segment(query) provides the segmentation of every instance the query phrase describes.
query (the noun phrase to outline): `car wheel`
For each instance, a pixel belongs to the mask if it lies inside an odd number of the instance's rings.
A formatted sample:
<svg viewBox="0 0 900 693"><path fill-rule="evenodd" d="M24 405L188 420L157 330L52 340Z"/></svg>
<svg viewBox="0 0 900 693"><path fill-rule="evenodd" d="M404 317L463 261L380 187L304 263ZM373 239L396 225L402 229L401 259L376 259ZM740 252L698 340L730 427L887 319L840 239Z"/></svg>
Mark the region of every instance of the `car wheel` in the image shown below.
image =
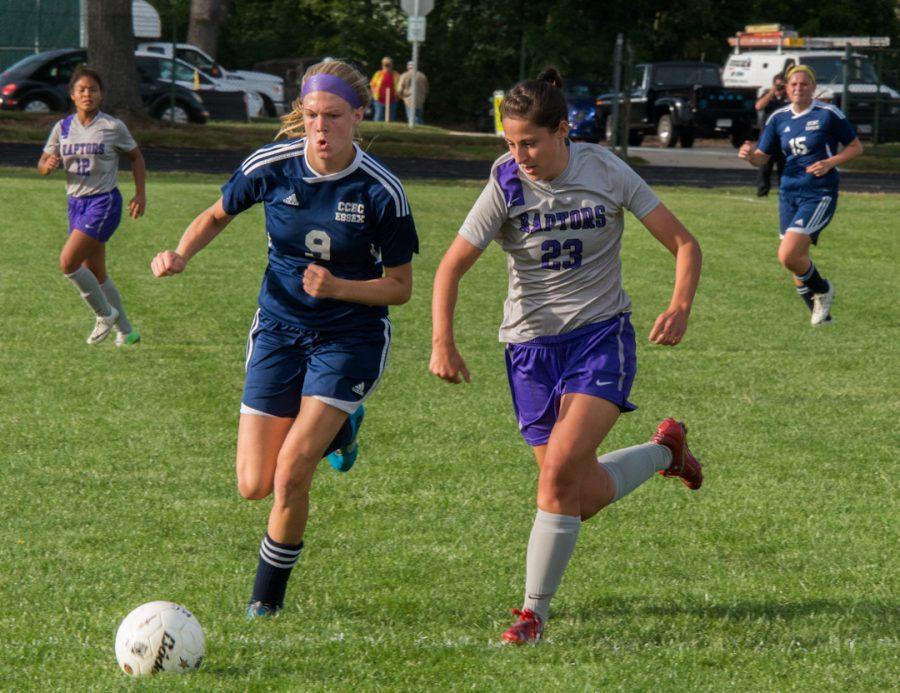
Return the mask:
<svg viewBox="0 0 900 693"><path fill-rule="evenodd" d="M682 148L689 148L693 147L695 139L695 133L692 127L684 127L681 132L679 139Z"/></svg>
<svg viewBox="0 0 900 693"><path fill-rule="evenodd" d="M26 100L22 107L25 112L36 113L49 113L53 110L50 104L41 97L36 97L31 99Z"/></svg>
<svg viewBox="0 0 900 693"><path fill-rule="evenodd" d="M614 124L613 120L611 116L607 116L604 121L604 136L607 143L609 143L612 141L614 128Z"/></svg>
<svg viewBox="0 0 900 693"><path fill-rule="evenodd" d="M657 134L659 141L660 147L670 148L675 146L677 142L677 134L670 115L662 115L659 120L657 126Z"/></svg>
<svg viewBox="0 0 900 693"><path fill-rule="evenodd" d="M166 122L171 122L173 121L178 124L187 124L190 120L188 111L181 105L176 103L173 108L170 104L159 109L156 117L160 120Z"/></svg>

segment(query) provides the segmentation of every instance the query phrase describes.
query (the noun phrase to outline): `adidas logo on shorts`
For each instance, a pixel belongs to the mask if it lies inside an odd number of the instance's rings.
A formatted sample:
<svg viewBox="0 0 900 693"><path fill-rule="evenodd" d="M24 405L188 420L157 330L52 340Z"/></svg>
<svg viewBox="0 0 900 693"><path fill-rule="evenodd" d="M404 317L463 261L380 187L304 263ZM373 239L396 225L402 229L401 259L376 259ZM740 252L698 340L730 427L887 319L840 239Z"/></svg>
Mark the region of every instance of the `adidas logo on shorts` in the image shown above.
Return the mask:
<svg viewBox="0 0 900 693"><path fill-rule="evenodd" d="M353 392L361 396L365 393L365 383L361 382L355 386L351 388L352 392Z"/></svg>
<svg viewBox="0 0 900 693"><path fill-rule="evenodd" d="M282 200L283 203L288 205L295 206L299 206L299 203L295 193L293 193Z"/></svg>

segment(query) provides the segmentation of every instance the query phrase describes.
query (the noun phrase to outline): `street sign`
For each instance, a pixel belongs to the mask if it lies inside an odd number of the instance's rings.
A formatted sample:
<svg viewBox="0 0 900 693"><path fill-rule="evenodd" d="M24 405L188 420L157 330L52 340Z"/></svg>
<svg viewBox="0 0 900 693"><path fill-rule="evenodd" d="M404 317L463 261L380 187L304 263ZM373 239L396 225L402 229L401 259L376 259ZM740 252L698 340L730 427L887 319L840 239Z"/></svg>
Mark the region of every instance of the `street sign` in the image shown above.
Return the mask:
<svg viewBox="0 0 900 693"><path fill-rule="evenodd" d="M411 16L424 16L431 12L434 6L434 0L401 0L401 7L405 13ZM415 12L417 8L419 12Z"/></svg>
<svg viewBox="0 0 900 693"><path fill-rule="evenodd" d="M426 35L426 16L412 16L411 14L408 18L408 23L407 40L410 42L424 42Z"/></svg>

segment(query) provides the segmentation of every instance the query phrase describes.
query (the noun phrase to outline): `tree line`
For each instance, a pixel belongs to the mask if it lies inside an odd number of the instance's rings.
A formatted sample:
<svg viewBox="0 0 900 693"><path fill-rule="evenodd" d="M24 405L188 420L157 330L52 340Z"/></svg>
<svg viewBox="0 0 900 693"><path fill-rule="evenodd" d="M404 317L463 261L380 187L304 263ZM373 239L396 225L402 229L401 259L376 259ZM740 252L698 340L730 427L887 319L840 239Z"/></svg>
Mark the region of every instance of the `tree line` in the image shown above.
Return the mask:
<svg viewBox="0 0 900 693"><path fill-rule="evenodd" d="M889 35L895 48L900 37L900 7L895 0L688 0L631 0L627 2L585 2L581 0L437 0L427 19L427 37L420 54L420 65L432 85L426 109L430 123L469 124L484 107L494 89L505 89L523 77L531 77L548 64L556 65L565 77L609 82L615 36L624 33L633 48L635 62L658 60L708 60L722 64L728 53L727 38L749 23L774 22L791 25L802 35ZM351 60L369 74L376 70L382 56L389 54L400 67L410 58L410 45L406 40L406 17L395 0L150 0L161 14L164 38L173 35L199 43L226 66L248 68L260 61L277 58L330 56ZM89 5L120 4L128 0L88 0ZM897 71L896 52L891 52L887 72Z"/></svg>

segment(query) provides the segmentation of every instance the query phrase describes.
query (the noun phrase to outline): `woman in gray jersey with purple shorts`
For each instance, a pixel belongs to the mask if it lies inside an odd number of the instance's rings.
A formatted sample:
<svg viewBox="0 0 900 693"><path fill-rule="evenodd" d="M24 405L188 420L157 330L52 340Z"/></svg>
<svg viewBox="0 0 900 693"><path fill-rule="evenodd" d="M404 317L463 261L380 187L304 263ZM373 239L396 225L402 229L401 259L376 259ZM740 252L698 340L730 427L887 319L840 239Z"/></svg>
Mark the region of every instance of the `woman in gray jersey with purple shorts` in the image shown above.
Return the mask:
<svg viewBox="0 0 900 693"><path fill-rule="evenodd" d="M75 112L55 124L44 148L38 167L40 174L47 175L62 165L66 173L68 202L69 237L60 255L60 268L75 286L95 315L95 326L87 340L88 344L100 343L115 329L117 346L135 345L141 337L129 322L117 287L107 273L105 260L106 244L121 222L122 198L117 186L118 154L123 153L131 160L136 192L129 204L130 215L135 219L143 215L145 207L145 168L142 153L123 122L99 110L102 99L102 80L96 71L83 66L76 69L69 83L69 94L75 106Z"/></svg>
<svg viewBox="0 0 900 693"><path fill-rule="evenodd" d="M630 301L622 286L620 248L625 209L629 209L675 258L675 285L671 302L656 320L648 338L655 344L676 345L683 338L700 273L701 255L697 241L629 166L601 146L569 141L566 104L558 71L552 68L512 89L502 102L501 112L508 152L494 163L489 181L442 260L434 281L432 374L454 384L470 378L454 340L452 323L459 282L492 240L497 242L508 256L509 287L499 339L507 344L506 363L514 408L523 437L533 449L539 469L536 516L527 549L524 607L512 610L519 618L503 635L503 641L519 644L539 641L552 599L575 547L580 524L654 475L678 477L692 490L701 487L702 469L687 447L685 425L669 418L661 423L648 443L596 456L597 449L622 413L636 408L627 400L636 371L635 336L629 320Z"/></svg>

